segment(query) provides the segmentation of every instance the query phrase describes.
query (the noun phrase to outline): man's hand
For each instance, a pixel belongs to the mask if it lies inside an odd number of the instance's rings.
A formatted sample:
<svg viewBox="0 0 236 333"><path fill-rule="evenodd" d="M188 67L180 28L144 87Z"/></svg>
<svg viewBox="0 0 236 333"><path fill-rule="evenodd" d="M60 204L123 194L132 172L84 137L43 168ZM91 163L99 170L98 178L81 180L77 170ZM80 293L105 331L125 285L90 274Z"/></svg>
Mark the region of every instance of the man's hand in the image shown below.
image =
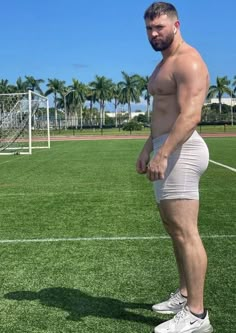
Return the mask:
<svg viewBox="0 0 236 333"><path fill-rule="evenodd" d="M167 157L162 155L161 151L159 151L157 155L152 158L152 159L147 166L147 176L150 181L162 180L165 176L165 172L167 167L168 162L168 158Z"/></svg>
<svg viewBox="0 0 236 333"><path fill-rule="evenodd" d="M149 154L148 154L144 152L142 152L138 158L137 162L136 163L136 171L140 174L145 174L147 171L147 164L148 164L150 159Z"/></svg>

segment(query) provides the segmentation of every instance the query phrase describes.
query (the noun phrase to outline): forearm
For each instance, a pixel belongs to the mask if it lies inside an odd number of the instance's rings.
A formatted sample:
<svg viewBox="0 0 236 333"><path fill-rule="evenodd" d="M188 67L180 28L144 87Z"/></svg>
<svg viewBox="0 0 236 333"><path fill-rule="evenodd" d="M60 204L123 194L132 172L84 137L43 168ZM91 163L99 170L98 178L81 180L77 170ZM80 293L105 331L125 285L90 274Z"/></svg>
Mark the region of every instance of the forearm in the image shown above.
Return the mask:
<svg viewBox="0 0 236 333"><path fill-rule="evenodd" d="M147 169L147 165L148 165L150 159L150 155L153 150L152 139L152 137L150 136L145 143L142 150L141 151L137 160L136 165L136 169L138 173L142 174L146 173Z"/></svg>
<svg viewBox="0 0 236 333"><path fill-rule="evenodd" d="M152 136L150 135L146 142L145 143L141 152L141 154L144 153L148 154L149 156L153 150Z"/></svg>

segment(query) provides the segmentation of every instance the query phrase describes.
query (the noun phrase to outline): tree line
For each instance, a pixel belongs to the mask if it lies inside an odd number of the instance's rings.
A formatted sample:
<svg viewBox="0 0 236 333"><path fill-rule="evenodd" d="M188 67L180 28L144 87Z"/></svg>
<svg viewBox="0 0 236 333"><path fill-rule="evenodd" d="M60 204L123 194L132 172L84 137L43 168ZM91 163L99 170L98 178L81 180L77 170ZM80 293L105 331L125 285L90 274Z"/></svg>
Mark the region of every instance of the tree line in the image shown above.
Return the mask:
<svg viewBox="0 0 236 333"><path fill-rule="evenodd" d="M116 128L118 124L118 107L123 108L127 105L128 115L128 120L131 121L131 104L140 102L141 98L146 102L146 114L149 122L151 107L151 96L148 91L148 76L141 76L137 74L129 75L122 70L122 80L116 83L110 79L103 76L96 75L94 80L85 84L74 78L72 79L72 83L68 86L64 80L55 79L49 79L45 82L45 80L36 78L32 76L19 77L14 84L10 84L7 79L0 79L0 94L13 93L22 93L31 90L39 93L44 96L52 95L54 106L54 118L56 125L58 118L58 112L62 111L65 121L71 117L76 115L81 122L81 128L83 119L87 117L91 120L95 118L100 124L104 124L105 120L105 107L107 102L114 104L115 120ZM236 92L236 74L231 81L227 76L221 77L217 77L215 84L210 86L208 92L207 99L216 98L218 99L217 111L220 116L224 110L222 106L222 100L223 96L228 96L234 99ZM203 109L203 115L207 120L207 112L209 115L209 106ZM46 82L46 89L44 92L40 86ZM215 107L213 112L216 113ZM99 106L97 109L95 105Z"/></svg>

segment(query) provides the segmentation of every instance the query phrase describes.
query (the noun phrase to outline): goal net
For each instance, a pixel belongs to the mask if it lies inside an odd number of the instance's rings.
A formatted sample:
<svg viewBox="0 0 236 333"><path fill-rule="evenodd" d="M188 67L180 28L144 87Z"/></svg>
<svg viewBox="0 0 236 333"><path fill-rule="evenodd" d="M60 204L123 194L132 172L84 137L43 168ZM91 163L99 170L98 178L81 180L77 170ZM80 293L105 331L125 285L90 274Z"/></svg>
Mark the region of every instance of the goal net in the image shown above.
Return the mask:
<svg viewBox="0 0 236 333"><path fill-rule="evenodd" d="M22 93L0 94L0 154L32 154L32 150L35 148L50 148L49 112L49 104L47 98L29 90L27 93Z"/></svg>

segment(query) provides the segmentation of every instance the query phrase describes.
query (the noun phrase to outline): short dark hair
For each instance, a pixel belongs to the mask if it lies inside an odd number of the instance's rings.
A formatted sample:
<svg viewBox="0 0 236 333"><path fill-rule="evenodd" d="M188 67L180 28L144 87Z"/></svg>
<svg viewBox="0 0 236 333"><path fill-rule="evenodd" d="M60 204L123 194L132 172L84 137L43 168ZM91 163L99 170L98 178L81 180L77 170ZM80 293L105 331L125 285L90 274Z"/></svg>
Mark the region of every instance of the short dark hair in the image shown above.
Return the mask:
<svg viewBox="0 0 236 333"><path fill-rule="evenodd" d="M148 19L153 20L157 17L158 17L164 14L168 16L172 17L176 16L178 20L178 13L176 9L171 3L163 2L154 2L147 8L144 14L144 19Z"/></svg>

